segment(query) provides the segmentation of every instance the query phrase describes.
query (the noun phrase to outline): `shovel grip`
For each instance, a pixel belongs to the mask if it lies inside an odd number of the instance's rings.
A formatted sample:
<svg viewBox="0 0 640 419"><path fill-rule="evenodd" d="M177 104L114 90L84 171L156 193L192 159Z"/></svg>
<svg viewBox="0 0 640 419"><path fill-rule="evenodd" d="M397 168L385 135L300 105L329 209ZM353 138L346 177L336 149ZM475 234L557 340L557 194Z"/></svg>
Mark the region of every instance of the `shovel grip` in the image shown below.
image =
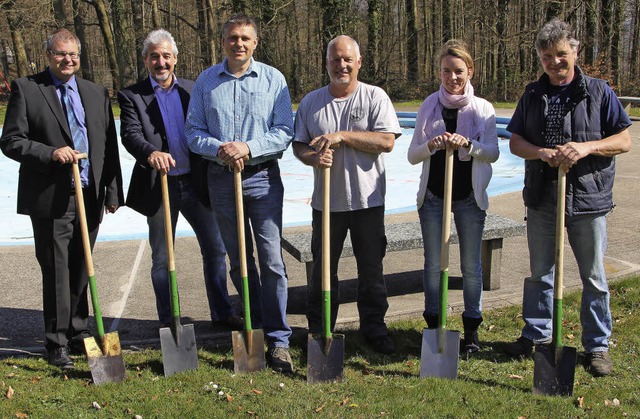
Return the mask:
<svg viewBox="0 0 640 419"><path fill-rule="evenodd" d="M72 166L76 204L77 211L80 224L81 234L86 268L89 279L89 286L96 325L99 337L102 339L104 336L104 326L98 298L97 287L94 273L94 269L86 215L80 173L78 163L74 162ZM86 153L77 155L78 160L88 158Z"/></svg>

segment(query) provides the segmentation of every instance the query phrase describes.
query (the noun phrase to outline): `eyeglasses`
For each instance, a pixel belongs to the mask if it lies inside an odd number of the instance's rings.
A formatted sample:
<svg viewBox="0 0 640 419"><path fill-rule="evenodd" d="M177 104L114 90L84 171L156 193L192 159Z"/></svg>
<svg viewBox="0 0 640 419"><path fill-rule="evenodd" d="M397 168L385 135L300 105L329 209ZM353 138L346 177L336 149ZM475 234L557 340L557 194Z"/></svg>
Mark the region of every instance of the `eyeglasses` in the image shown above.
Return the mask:
<svg viewBox="0 0 640 419"><path fill-rule="evenodd" d="M50 53L56 57L56 58L61 59L65 58L68 55L70 59L75 60L79 58L80 54L79 52L73 52L57 51L49 50L49 54Z"/></svg>

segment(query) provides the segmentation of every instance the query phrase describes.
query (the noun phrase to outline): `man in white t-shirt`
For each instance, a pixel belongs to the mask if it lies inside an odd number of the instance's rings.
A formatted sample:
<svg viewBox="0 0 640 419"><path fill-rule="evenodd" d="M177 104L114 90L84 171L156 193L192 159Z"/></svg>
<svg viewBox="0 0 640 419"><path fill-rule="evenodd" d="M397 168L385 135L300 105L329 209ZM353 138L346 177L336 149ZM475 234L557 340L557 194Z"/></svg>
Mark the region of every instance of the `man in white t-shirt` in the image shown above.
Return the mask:
<svg viewBox="0 0 640 419"><path fill-rule="evenodd" d="M357 305L360 317L360 330L374 349L381 353L389 354L395 352L395 344L389 336L384 319L388 306L382 261L386 250L386 238L384 228L384 199L386 187L383 153L392 151L396 139L401 133L396 113L387 94L380 88L359 82L357 78L362 60L357 42L348 36L342 35L329 42L327 49L326 66L330 79L330 84L308 94L300 103L295 120L294 153L303 163L314 167L314 190L312 198L313 217L312 251L314 259L313 275L308 287L307 316L310 333L318 333L321 329L322 192L323 188L322 168L331 167L330 203L331 217L331 330L335 325L339 300L337 268L346 235L349 230L358 269Z"/></svg>

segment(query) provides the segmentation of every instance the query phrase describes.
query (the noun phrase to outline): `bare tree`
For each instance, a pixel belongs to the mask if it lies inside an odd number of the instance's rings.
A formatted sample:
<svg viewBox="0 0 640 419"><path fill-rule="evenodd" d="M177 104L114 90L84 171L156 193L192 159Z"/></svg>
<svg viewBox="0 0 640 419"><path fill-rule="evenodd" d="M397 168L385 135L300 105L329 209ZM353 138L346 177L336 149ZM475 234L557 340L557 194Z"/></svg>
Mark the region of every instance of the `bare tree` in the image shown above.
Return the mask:
<svg viewBox="0 0 640 419"><path fill-rule="evenodd" d="M105 4L103 0L82 0L94 7L96 13L103 39L109 65L109 69L112 77L112 86L114 91L118 91L121 87L117 60L116 57L115 45L108 14Z"/></svg>

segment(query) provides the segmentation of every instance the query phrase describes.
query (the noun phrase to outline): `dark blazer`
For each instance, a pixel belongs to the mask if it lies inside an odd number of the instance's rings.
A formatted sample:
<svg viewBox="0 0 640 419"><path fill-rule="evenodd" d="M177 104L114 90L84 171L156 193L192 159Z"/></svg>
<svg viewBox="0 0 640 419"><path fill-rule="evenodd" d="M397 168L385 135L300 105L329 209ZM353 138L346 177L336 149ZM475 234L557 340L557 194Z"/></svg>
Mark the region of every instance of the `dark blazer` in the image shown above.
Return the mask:
<svg viewBox="0 0 640 419"><path fill-rule="evenodd" d="M4 154L20 163L17 206L18 213L43 218L59 218L65 213L71 194L71 166L52 161L52 154L55 149L66 146L74 147L67 120L48 69L40 73L13 81L0 146ZM93 83L76 77L79 94L85 111L89 146L91 172L94 180L93 189L84 191L88 199L95 199L101 210L103 205L124 205L124 200L116 130L107 90ZM86 214L90 228L101 220L102 211Z"/></svg>
<svg viewBox="0 0 640 419"><path fill-rule="evenodd" d="M160 108L149 78L120 91L118 95L121 111L120 119L121 123L121 142L127 150L137 160L133 170L126 201L126 205L146 216L153 216L158 210L161 204L160 174L148 164L147 160L150 154L155 151L169 152L165 128ZM209 207L209 198L207 189L206 172L207 161L199 155L190 152L191 178L198 196L204 205ZM182 104L185 119L194 82L186 79L178 79L178 89Z"/></svg>

